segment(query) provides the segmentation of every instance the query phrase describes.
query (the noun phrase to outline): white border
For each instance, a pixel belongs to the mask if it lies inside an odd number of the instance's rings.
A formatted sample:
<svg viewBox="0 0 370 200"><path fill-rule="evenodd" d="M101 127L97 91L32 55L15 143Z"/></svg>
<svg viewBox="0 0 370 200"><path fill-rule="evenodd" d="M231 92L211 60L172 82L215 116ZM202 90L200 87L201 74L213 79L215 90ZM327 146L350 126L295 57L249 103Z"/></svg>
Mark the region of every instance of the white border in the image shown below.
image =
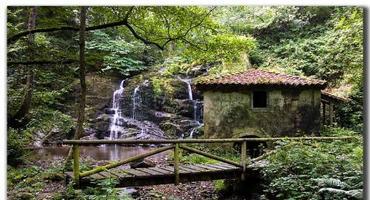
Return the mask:
<svg viewBox="0 0 370 200"><path fill-rule="evenodd" d="M326 0L270 0L266 1L256 0L192 0L185 1L175 0L141 0L129 1L107 0L103 1L99 0L65 0L61 1L35 0L30 1L20 0L2 0L0 4L1 8L0 25L0 36L2 40L2 46L0 49L0 60L1 64L0 71L0 92L1 102L0 110L1 116L0 127L0 134L1 138L0 140L1 156L2 162L0 162L0 179L2 183L0 183L0 193L4 197L0 199L6 199L6 167L7 169L6 162L7 157L6 154L7 150L6 145L6 135L7 131L6 120L6 104L7 100L6 87L6 79L7 81L6 72L6 6L14 6L45 5L61 6L74 5L89 5L93 6L104 5L180 5L303 5L320 5L324 6L331 5L345 5L349 6L356 5L365 7L369 9L370 1L368 0L349 1L341 0L334 1ZM368 141L364 143L367 145L366 150L366 161L368 164L369 154L369 143ZM367 107L366 114L370 112L367 100L365 108ZM370 183L369 177L367 171L366 176L367 181L364 183ZM365 58L366 66L369 66L369 61ZM366 116L367 121L364 123L369 125L369 118ZM367 40L366 49L369 50L368 38ZM367 14L367 22L369 22L369 14ZM364 166L365 171L370 166ZM369 88L369 82L367 80L367 88ZM366 131L365 136L369 139ZM370 199L369 195L366 196ZM368 199L365 196L364 199Z"/></svg>

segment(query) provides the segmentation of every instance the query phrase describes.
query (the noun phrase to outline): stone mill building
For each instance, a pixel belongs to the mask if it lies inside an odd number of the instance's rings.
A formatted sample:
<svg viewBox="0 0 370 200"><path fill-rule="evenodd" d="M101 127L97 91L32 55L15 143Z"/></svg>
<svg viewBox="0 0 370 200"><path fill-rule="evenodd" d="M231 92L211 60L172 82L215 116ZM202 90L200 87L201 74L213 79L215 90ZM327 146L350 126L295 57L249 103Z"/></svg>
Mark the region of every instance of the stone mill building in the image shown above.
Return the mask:
<svg viewBox="0 0 370 200"><path fill-rule="evenodd" d="M326 81L265 71L256 69L251 69L244 72L216 77L203 77L198 79L195 83L195 87L203 93L204 99L204 133L206 138L254 137L270 137L289 136L314 135L318 133L320 128L320 114L321 92L327 85Z"/></svg>

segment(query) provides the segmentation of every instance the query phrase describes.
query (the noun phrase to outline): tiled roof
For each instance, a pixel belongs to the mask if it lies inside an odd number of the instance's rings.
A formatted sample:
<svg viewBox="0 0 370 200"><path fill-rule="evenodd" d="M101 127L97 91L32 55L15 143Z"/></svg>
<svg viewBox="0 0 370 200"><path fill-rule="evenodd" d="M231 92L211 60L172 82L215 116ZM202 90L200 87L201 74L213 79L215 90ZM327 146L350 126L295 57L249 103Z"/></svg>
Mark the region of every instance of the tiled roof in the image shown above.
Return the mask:
<svg viewBox="0 0 370 200"><path fill-rule="evenodd" d="M324 90L321 90L321 97L324 99L338 101L343 102L347 102L351 100L348 98L340 97L329 92Z"/></svg>
<svg viewBox="0 0 370 200"><path fill-rule="evenodd" d="M270 86L268 85L298 87L302 86L317 87L322 89L326 87L326 81L304 77L296 76L272 72L265 71L257 69L251 69L246 71L234 74L226 75L215 77L203 77L198 79L195 83L195 87L210 86L225 86L229 85L252 86Z"/></svg>

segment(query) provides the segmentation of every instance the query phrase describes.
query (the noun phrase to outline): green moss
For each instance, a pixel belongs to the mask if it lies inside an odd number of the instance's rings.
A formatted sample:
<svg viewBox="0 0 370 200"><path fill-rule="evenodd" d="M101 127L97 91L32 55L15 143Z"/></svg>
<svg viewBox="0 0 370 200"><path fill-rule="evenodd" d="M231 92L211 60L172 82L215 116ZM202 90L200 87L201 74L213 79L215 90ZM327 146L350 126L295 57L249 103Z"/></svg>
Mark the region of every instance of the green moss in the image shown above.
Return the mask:
<svg viewBox="0 0 370 200"><path fill-rule="evenodd" d="M166 67L163 73L164 76L172 76L178 74L185 74L191 69L191 65L187 63L186 63L185 59L184 59L180 57L170 57L172 58L168 58L164 61L163 65Z"/></svg>
<svg viewBox="0 0 370 200"><path fill-rule="evenodd" d="M185 155L187 156L183 156L182 155L181 162L191 164L203 164L205 163L210 164L214 164L219 162L217 161L212 159L196 154L190 153L192 154Z"/></svg>
<svg viewBox="0 0 370 200"><path fill-rule="evenodd" d="M225 189L226 187L224 181L225 180L215 180L214 182L213 180L214 186L216 191L219 192Z"/></svg>
<svg viewBox="0 0 370 200"><path fill-rule="evenodd" d="M163 95L166 94L171 96L174 92L175 89L174 88L171 84L172 79L159 77L153 77L152 76L151 81L153 88L154 95L158 97Z"/></svg>

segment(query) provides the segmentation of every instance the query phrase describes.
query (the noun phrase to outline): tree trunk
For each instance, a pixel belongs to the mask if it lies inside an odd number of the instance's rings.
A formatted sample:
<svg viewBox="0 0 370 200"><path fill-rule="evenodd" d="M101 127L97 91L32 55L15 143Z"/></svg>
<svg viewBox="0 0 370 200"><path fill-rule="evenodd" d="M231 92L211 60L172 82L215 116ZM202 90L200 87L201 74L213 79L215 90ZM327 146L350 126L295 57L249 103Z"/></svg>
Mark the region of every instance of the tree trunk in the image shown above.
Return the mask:
<svg viewBox="0 0 370 200"><path fill-rule="evenodd" d="M85 113L86 91L85 70L85 40L86 34L85 36L86 26L86 17L87 7L81 7L80 12L80 21L79 42L79 66L80 84L81 90L78 108L78 115L76 131L74 135L74 139L78 139L82 137L84 132L83 128L83 124L85 120ZM72 155L72 148L70 148L68 155L66 159L65 167L66 167L70 160Z"/></svg>
<svg viewBox="0 0 370 200"><path fill-rule="evenodd" d="M86 92L85 71L85 40L86 18L86 12L87 8L85 7L81 7L80 18L80 22L79 43L79 65L80 85L81 89L79 105L78 110L78 116L76 132L75 131L74 139L79 139L83 134L83 125L85 118L85 112Z"/></svg>
<svg viewBox="0 0 370 200"><path fill-rule="evenodd" d="M21 105L19 109L10 120L9 122L9 126L14 127L18 126L22 126L25 122L25 118L29 112L31 105L33 88L34 72L32 67L28 67L27 69L26 82L25 93L22 104ZM31 31L35 29L36 25L36 7L32 7L30 13L27 25L28 29L28 31ZM28 43L29 59L32 60L34 59L34 35L29 33L28 38Z"/></svg>

